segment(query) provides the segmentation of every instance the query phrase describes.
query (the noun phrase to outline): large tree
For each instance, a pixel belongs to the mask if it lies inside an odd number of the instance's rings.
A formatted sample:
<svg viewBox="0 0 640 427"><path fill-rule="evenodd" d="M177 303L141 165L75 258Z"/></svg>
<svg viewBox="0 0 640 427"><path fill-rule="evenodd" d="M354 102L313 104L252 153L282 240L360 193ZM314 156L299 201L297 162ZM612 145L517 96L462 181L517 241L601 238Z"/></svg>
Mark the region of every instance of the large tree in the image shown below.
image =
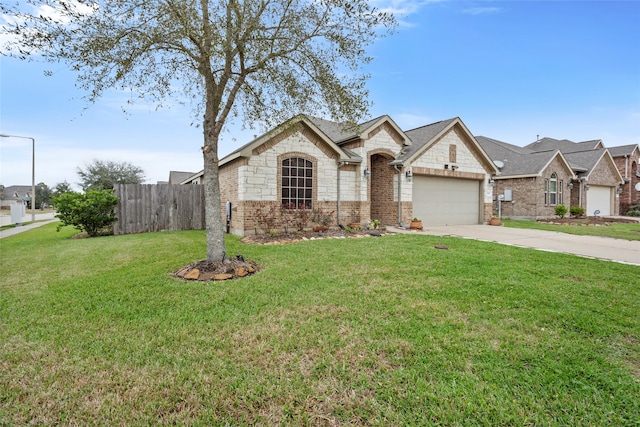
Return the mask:
<svg viewBox="0 0 640 427"><path fill-rule="evenodd" d="M42 209L46 206L50 206L51 202L50 198L52 194L52 190L44 183L42 182L37 184L35 189L36 193L36 198L35 196L36 204L36 209Z"/></svg>
<svg viewBox="0 0 640 427"><path fill-rule="evenodd" d="M104 189L109 190L113 188L115 184L139 184L143 182L145 177L143 169L128 162L120 162L110 161L94 160L90 163L86 165L84 169L77 167L77 173L81 181L79 183L83 190L99 190Z"/></svg>
<svg viewBox="0 0 640 427"><path fill-rule="evenodd" d="M93 102L108 88L135 88L141 97L161 105L174 97L176 90L182 100L186 92L194 102L195 114L202 115L207 254L208 261L222 261L225 253L218 170L218 144L221 133L230 118L239 114L247 125L273 126L299 113L329 114L336 121L355 123L366 115L369 105L365 82L368 76L362 68L372 60L365 50L370 44L393 29L397 22L391 14L377 9L367 0L25 0L36 9L26 10L23 0L21 4L1 6L2 12L15 17L15 26L9 31L17 36L9 54L24 58L38 54L53 62L65 62L79 74L78 84L88 91L88 99Z"/></svg>

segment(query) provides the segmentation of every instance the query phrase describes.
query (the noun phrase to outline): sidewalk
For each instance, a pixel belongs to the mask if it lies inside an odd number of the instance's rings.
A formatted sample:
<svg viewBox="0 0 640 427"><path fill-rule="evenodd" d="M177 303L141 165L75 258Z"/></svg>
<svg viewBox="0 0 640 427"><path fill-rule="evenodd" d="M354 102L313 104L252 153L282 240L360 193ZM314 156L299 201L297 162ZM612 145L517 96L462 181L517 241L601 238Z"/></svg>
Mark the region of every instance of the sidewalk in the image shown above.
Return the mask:
<svg viewBox="0 0 640 427"><path fill-rule="evenodd" d="M583 236L564 233L539 230L511 228L500 226L478 225L459 225L457 226L430 226L421 231L407 230L391 227L386 228L390 231L401 233L426 234L430 235L459 237L553 252L565 253L585 257L606 260L640 266L640 241L634 241L593 236Z"/></svg>
<svg viewBox="0 0 640 427"><path fill-rule="evenodd" d="M55 218L55 213L49 213L47 214L36 214L36 221L29 224L17 227L0 230L0 239L33 229L52 222L59 221L59 219ZM10 222L5 221L7 215L2 215L2 218L0 218L2 221L2 225L5 225L5 222L10 225ZM23 220L25 222L31 222L31 215L26 215Z"/></svg>

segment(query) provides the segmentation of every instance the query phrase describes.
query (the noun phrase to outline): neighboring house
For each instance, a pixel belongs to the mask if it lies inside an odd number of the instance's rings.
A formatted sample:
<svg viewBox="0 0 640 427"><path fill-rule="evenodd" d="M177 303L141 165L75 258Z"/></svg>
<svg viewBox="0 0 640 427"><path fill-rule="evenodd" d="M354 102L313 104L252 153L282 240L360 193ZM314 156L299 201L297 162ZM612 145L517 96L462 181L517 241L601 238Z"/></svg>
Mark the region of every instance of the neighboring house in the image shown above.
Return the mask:
<svg viewBox="0 0 640 427"><path fill-rule="evenodd" d="M640 204L640 148L637 144L608 148L624 180L620 197L620 209L621 213L626 213L631 205Z"/></svg>
<svg viewBox="0 0 640 427"><path fill-rule="evenodd" d="M222 203L230 202L232 207L231 232L240 235L262 229L255 212L271 208L278 209L283 205L334 212L335 224L364 223L370 219L378 219L382 225L406 225L414 217L420 217L425 225L476 224L487 222L491 217L492 191L488 180L499 171L459 117L403 132L390 117L385 115L361 124L355 130L331 121L300 115L257 138L220 160L219 168ZM201 171L184 180L183 184L200 183L202 176Z"/></svg>
<svg viewBox="0 0 640 427"><path fill-rule="evenodd" d="M177 184L181 184L181 183L189 178L194 175L194 172L174 171L170 171L169 178L167 184L173 185Z"/></svg>
<svg viewBox="0 0 640 427"><path fill-rule="evenodd" d="M3 195L0 201L0 205L1 209L10 209L12 204L13 205L20 203L24 203L30 206L31 193L32 187L30 186L17 185L11 186L4 187Z"/></svg>
<svg viewBox="0 0 640 427"><path fill-rule="evenodd" d="M494 211L499 211L503 217L518 219L534 219L555 216L555 207L559 205L584 207L586 215L614 215L619 213L619 197L618 190L623 183L623 179L609 150L598 140L577 143L567 140L544 138L524 147L520 147L504 142L485 137L479 136L475 138L488 154L499 167L501 173L494 177Z"/></svg>

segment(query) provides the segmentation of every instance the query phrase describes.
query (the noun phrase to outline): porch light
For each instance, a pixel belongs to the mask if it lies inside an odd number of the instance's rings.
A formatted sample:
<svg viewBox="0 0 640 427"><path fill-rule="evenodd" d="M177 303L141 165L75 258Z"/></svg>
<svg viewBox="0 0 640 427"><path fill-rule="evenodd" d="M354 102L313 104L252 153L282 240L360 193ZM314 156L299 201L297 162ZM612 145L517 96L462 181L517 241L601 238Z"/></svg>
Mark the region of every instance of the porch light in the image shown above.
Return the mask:
<svg viewBox="0 0 640 427"><path fill-rule="evenodd" d="M585 185L585 190L589 190L590 187L588 183L586 184Z"/></svg>
<svg viewBox="0 0 640 427"><path fill-rule="evenodd" d="M573 188L573 184L574 183L570 182L567 184L568 189L572 190L571 189Z"/></svg>
<svg viewBox="0 0 640 427"><path fill-rule="evenodd" d="M406 174L407 181L411 181L413 176L412 173L411 169L407 170L405 176Z"/></svg>
<svg viewBox="0 0 640 427"><path fill-rule="evenodd" d="M369 169L367 168L365 168L363 173L364 177L364 178L368 180L370 177L371 173Z"/></svg>
<svg viewBox="0 0 640 427"><path fill-rule="evenodd" d="M495 184L495 180L492 178L490 178L488 182L489 187L490 186L494 186Z"/></svg>
<svg viewBox="0 0 640 427"><path fill-rule="evenodd" d="M623 187L621 186L620 185L617 189L617 194L622 194L623 192Z"/></svg>

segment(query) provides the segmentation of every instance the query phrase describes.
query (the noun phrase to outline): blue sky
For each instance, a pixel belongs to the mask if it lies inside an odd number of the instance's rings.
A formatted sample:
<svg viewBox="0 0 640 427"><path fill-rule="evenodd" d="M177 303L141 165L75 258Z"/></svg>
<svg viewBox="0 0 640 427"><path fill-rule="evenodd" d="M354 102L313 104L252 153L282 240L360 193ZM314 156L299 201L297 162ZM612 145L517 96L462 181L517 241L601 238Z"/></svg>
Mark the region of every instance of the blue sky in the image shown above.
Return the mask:
<svg viewBox="0 0 640 427"><path fill-rule="evenodd" d="M378 5L398 11L401 24L395 34L380 41L369 50L376 60L366 68L372 77L368 85L373 103L371 117L388 114L405 130L459 116L473 134L486 136L522 146L534 141L536 136L579 141L601 138L607 147L640 143L640 1L429 1L377 0ZM33 137L36 141L36 181L52 186L65 180L73 184L79 181L75 170L96 159L130 162L143 168L149 183L168 179L169 170L198 171L202 168L201 129L191 126L193 119L190 109L178 107L156 111L152 105L138 105L126 115L120 107L128 100L121 92L109 92L95 104L87 105L82 100L83 93L74 88L75 76L62 65L56 66L1 57L0 62L0 133ZM6 185L31 184L31 144L29 140L0 138L0 183ZM246 142L263 130L242 130L239 122L223 135L219 152L223 156ZM45 77L44 70L53 70L53 76Z"/></svg>

